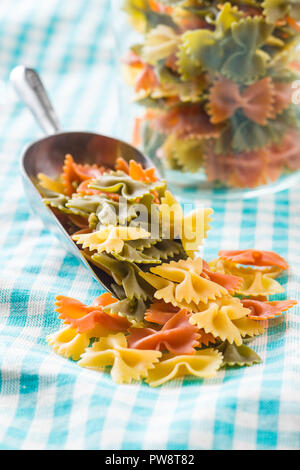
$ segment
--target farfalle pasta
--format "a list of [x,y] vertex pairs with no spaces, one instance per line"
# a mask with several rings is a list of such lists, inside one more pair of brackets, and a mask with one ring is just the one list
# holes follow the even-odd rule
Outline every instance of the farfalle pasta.
[[151,386],[159,386],[175,378],[188,375],[203,379],[215,375],[221,366],[258,364],[261,360],[256,352],[245,344],[249,339],[264,333],[267,322],[281,315],[297,303],[293,300],[277,300],[269,297],[283,292],[279,275],[289,267],[284,258],[273,252],[252,249],[220,251],[218,259],[208,262],[198,254],[210,228],[212,209],[198,208],[186,214],[167,187],[165,181],[157,181],[154,169],[145,169],[137,162],[118,159],[114,170],[85,165],[77,166],[72,156],[67,156],[62,173],[55,179],[39,174],[39,187],[45,203],[59,219],[88,262],[104,271],[111,279],[111,292],[102,294],[88,305],[71,297],[58,295],[55,304],[58,317],[63,323],[62,329],[49,335],[46,340],[57,354],[78,362],[80,366],[105,373],[109,370],[117,384],[143,380]]
[[[140,43],[133,45],[123,61],[124,78],[134,89],[136,102],[146,108],[145,114],[137,119],[134,134],[134,143],[143,147],[146,153],[158,156],[168,168],[190,173],[205,172],[207,180],[219,186],[250,188],[274,181],[282,175],[300,169],[299,149],[299,115],[296,101],[293,97],[295,79],[299,79],[299,51],[297,47],[299,40],[299,7],[297,1],[283,0],[226,1],[216,2],[201,0],[124,0],[124,8],[133,27],[142,33]],[[286,146],[293,143],[294,152],[286,152]]]

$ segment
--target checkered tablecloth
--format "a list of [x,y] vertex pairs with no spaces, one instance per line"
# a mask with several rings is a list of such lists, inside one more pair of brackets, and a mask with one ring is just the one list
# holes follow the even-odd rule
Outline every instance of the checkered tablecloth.
[[[115,78],[109,0],[48,0],[44,2],[36,0],[1,0],[0,12],[0,245],[0,449],[300,449],[300,332],[299,307],[293,308],[283,317],[273,321],[267,332],[252,343],[253,347],[262,357],[263,363],[252,367],[221,370],[216,378],[207,380],[180,379],[153,390],[145,384],[115,385],[109,375],[83,369],[73,362],[55,355],[46,344],[45,336],[60,326],[53,304],[57,294],[70,295],[88,303],[102,292],[99,286],[73,256],[64,249],[31,212],[22,188],[19,169],[19,158],[23,146],[42,135],[32,118],[7,84],[10,70],[20,63],[35,67],[42,75],[65,129],[86,129],[114,135],[117,120]],[[252,200],[224,200],[206,201],[215,209],[214,220],[205,248],[205,259],[212,259],[219,249],[255,247],[275,251],[288,259],[292,269],[283,281],[289,298],[299,298],[300,266],[300,189],[294,189]]]

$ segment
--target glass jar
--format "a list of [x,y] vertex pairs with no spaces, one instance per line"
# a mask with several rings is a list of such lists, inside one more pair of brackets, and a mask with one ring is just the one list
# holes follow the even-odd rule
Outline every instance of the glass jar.
[[251,197],[266,192],[286,189],[299,180],[300,154],[299,112],[300,90],[298,55],[297,47],[300,31],[297,21],[300,17],[300,6],[296,1],[278,0],[209,1],[188,0],[113,0],[118,59],[122,65],[122,76],[128,86],[120,86],[121,104],[122,138],[140,147],[162,170],[165,177],[176,193],[193,197],[206,190],[213,191],[214,196],[228,194],[234,197]]

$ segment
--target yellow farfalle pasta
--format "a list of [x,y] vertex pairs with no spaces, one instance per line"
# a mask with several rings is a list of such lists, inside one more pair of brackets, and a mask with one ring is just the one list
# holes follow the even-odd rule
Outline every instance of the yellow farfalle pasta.
[[264,333],[264,329],[261,325],[260,322],[255,321],[251,319],[246,316],[242,318],[232,321],[239,330],[242,337],[249,336],[253,337],[254,336]]
[[207,237],[207,233],[210,228],[211,215],[213,212],[213,210],[209,208],[200,208],[192,211],[183,218],[182,238],[182,244],[187,255],[193,258],[199,247],[203,244],[203,240]]
[[199,304],[200,302],[205,303],[209,300],[213,300],[227,294],[227,290],[223,287],[205,278],[200,276],[202,268],[202,261],[198,259],[193,264],[193,260],[184,261],[165,263],[150,269],[152,273],[159,276],[168,282],[161,283],[157,280],[147,273],[141,273],[141,276],[154,287],[158,289],[155,294],[156,298],[165,298],[164,295],[168,294],[168,298],[171,303],[178,302],[182,302]]
[[149,371],[148,377],[146,381],[150,386],[154,387],[159,386],[177,377],[188,375],[193,375],[199,378],[206,378],[214,376],[222,363],[222,355],[215,349],[208,348],[196,352],[194,356],[182,355],[172,357],[165,355],[166,359],[159,362],[153,369]]
[[84,333],[82,334],[77,333],[77,329],[67,327],[47,336],[47,341],[53,348],[56,353],[66,358],[71,358],[74,360],[79,360],[80,356],[85,350],[88,346],[90,340],[88,335]]
[[169,56],[175,52],[177,47],[180,40],[180,36],[175,33],[174,29],[168,26],[161,24],[154,28],[147,34],[144,47],[142,55],[144,60],[151,64],[156,64],[156,62]]
[[250,310],[244,307],[239,299],[228,296],[224,296],[216,301],[210,303],[202,310],[191,315],[190,319],[190,323],[204,329],[206,333],[210,333],[219,338],[223,341],[227,339],[230,344],[234,342],[238,345],[242,345],[242,334],[236,322],[245,317],[250,313]]
[[161,203],[159,206],[160,216],[160,220],[164,237],[173,238],[181,238],[182,234],[183,215],[183,211],[181,206],[171,192],[167,190],[164,195],[161,199]]
[[152,350],[129,349],[127,346],[127,341],[124,333],[119,333],[115,335],[110,335],[93,343],[92,347],[86,349],[78,363],[80,366],[96,370],[104,370],[106,366],[112,366],[111,371],[111,376],[116,383],[129,383],[133,380],[138,380],[147,377],[149,369],[152,369],[162,354],[161,352]]
[[38,176],[39,184],[44,188],[54,192],[64,194],[64,186],[62,182],[61,181],[53,180],[43,173],[39,173]]
[[79,244],[81,244],[83,249],[87,248],[91,251],[95,250],[99,253],[105,251],[109,253],[113,252],[120,253],[124,246],[124,241],[142,239],[150,237],[150,233],[140,227],[114,226],[110,225],[101,228],[101,229],[93,233],[73,235],[72,238]]
[[210,267],[213,271],[237,276],[243,279],[242,284],[236,292],[239,294],[246,296],[267,296],[284,292],[283,287],[273,278],[279,275],[282,270],[275,268],[256,268],[240,266],[233,263],[218,259],[210,263]]
[[164,236],[166,236],[165,230],[169,232],[166,234],[172,238],[181,238],[182,244],[187,255],[193,258],[196,252],[203,243],[203,240],[207,237],[207,233],[210,228],[211,215],[214,211],[209,208],[199,208],[192,211],[185,216],[180,205],[171,192],[167,190],[161,201],[160,209],[160,217]]

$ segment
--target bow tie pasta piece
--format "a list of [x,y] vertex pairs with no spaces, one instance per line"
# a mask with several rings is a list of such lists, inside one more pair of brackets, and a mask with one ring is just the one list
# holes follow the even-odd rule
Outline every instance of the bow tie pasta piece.
[[129,176],[134,180],[137,181],[141,181],[145,183],[153,183],[157,181],[158,179],[155,174],[156,170],[153,168],[143,169],[142,165],[134,160],[130,160],[128,171]]
[[195,252],[197,252],[203,243],[204,239],[207,238],[207,233],[210,228],[211,216],[213,210],[209,208],[199,208],[192,211],[183,218],[182,235],[182,244],[188,256],[195,257]]
[[237,266],[236,264],[220,259],[210,263],[210,266],[213,271],[234,275],[243,279],[243,281],[236,291],[237,294],[254,297],[261,296],[267,296],[284,292],[283,287],[278,282],[273,279],[278,273],[277,271],[273,272],[273,269],[269,270],[268,268],[264,269],[247,268],[242,266]]
[[[122,251],[118,253],[114,251],[112,253],[115,258],[121,261],[127,261],[132,263],[143,264],[157,264],[161,263],[159,256],[154,256],[157,254],[167,258],[169,257],[165,253],[160,251],[154,247],[147,250],[147,249],[143,251],[137,250],[125,242]],[[148,256],[151,255],[153,256]]]
[[138,380],[147,377],[149,370],[153,368],[155,364],[162,355],[159,351],[128,349],[126,338],[121,332],[117,334],[109,336],[93,343],[92,347],[86,349],[85,353],[83,353],[78,364],[83,367],[91,369],[103,371],[106,366],[112,366],[111,371],[111,376],[116,383],[129,383],[133,380]]
[[144,317],[147,307],[145,301],[142,299],[138,299],[135,297],[131,299],[126,298],[104,308],[104,310],[112,315],[117,315],[121,317],[125,317],[130,322],[131,326],[140,327],[144,327]]
[[105,168],[101,168],[96,165],[92,165],[84,164],[86,165],[76,164],[74,161],[72,155],[68,154],[65,157],[62,175],[62,180],[65,190],[65,194],[71,196],[76,190],[76,185],[84,181],[89,180],[95,178],[99,178],[102,174]]
[[135,200],[144,196],[152,191],[164,192],[166,185],[165,181],[159,180],[154,182],[148,183],[133,180],[130,176],[123,172],[119,171],[115,172],[111,172],[110,174],[105,174],[99,179],[91,180],[89,187],[93,189],[104,191],[108,193],[117,193],[121,196],[125,198],[129,201]]
[[117,299],[113,298],[111,294],[105,293],[94,301],[92,306],[87,306],[76,300],[68,297],[58,296],[56,304],[58,306],[57,311],[60,313],[59,318],[69,325],[79,333],[87,333],[89,337],[94,337],[107,336],[108,334],[122,331],[126,331],[130,324],[128,320],[117,315],[112,315],[104,312],[102,308],[117,302]]
[[[251,319],[247,316],[244,317],[239,319],[233,320],[234,325],[238,328],[242,337],[251,337],[259,335],[264,333],[264,329],[260,324],[260,323],[256,321]],[[238,341],[236,344],[239,345]]]
[[243,279],[237,276],[215,272],[213,272],[209,269],[203,268],[202,275],[203,275],[213,282],[218,284],[224,287],[228,292],[228,293],[232,294],[237,291],[241,286],[243,282]]
[[238,108],[242,108],[245,115],[250,119],[261,125],[266,125],[267,119],[273,116],[274,111],[273,107],[274,95],[274,88],[270,76],[256,82],[248,87],[241,93],[238,85],[230,79],[222,78],[214,83],[210,91],[210,98],[208,108],[211,118],[212,123],[217,124],[231,117]]
[[177,304],[175,298],[175,284],[172,282],[155,275],[141,271],[139,274],[147,283],[154,287],[155,291],[154,293],[154,297],[159,300],[163,300],[168,303],[172,303],[175,307]]
[[81,334],[77,333],[77,330],[68,326],[68,327],[51,334],[46,337],[48,344],[52,346],[54,351],[58,354],[66,358],[71,358],[74,360],[78,360],[87,347],[89,346],[90,338],[88,334]]
[[242,268],[239,268],[239,276],[243,278],[243,283],[236,292],[239,294],[247,296],[258,296],[262,295],[267,296],[279,293],[283,293],[284,289],[278,282],[271,278],[266,274],[257,270],[253,270],[249,269],[248,273],[242,272]]
[[145,320],[149,322],[155,323],[161,325],[163,325],[169,321],[175,314],[179,312],[180,308],[176,307],[169,303],[167,303],[163,300],[159,300],[151,304],[145,315]]
[[247,316],[251,319],[256,320],[267,320],[272,319],[286,311],[290,308],[297,304],[297,300],[273,301],[262,301],[251,299],[242,299],[242,304],[243,302],[244,307],[248,308],[252,312]]
[[222,366],[228,365],[229,366],[236,366],[234,365],[243,366],[250,366],[254,364],[262,363],[260,356],[251,348],[244,344],[238,346],[234,343],[230,344],[228,341],[224,341],[221,345],[217,346],[217,349],[223,354],[223,359]]
[[150,64],[155,65],[159,61],[166,58],[172,54],[176,52],[178,44],[179,44],[180,36],[175,33],[174,29],[168,26],[163,25],[159,25],[150,31],[146,36],[145,44],[142,51],[142,56],[145,61]]
[[159,386],[175,378],[190,375],[200,378],[207,378],[215,376],[217,371],[222,363],[222,355],[216,350],[210,348],[198,351],[193,356],[181,355],[161,360],[153,369],[149,371],[148,377],[145,381],[152,387]]
[[245,250],[222,250],[218,253],[220,258],[234,263],[241,264],[259,266],[275,266],[280,268],[284,270],[288,268],[289,266],[285,259],[276,253],[271,251],[267,251],[251,249]]
[[179,262],[171,262],[170,264],[164,263],[159,266],[154,267],[150,269],[151,272],[162,277],[163,279],[174,282],[175,294],[175,299],[178,303],[184,301],[188,303],[193,302],[197,304],[201,302],[205,303],[209,300],[213,300],[223,295],[227,294],[227,290],[221,286],[203,277],[192,270],[188,271],[181,266],[186,262],[183,261]]
[[244,317],[249,313],[248,309],[244,308],[242,304],[238,298],[233,298],[229,296],[225,296],[219,302],[211,302],[202,310],[191,315],[190,319],[190,323],[202,329],[207,333],[211,333],[214,337],[218,337],[223,341],[227,339],[230,343],[234,342],[239,345],[242,344],[241,332],[235,322]]
[[171,192],[167,190],[164,195],[161,199],[161,204],[159,205],[160,217],[160,221],[164,238],[177,238],[181,235],[182,231],[183,211],[181,206]]
[[232,6],[227,2],[217,17],[215,30],[211,31],[207,29],[198,29],[185,32],[182,36],[182,42],[178,52],[179,62],[179,70],[184,79],[188,79],[192,76],[201,74],[202,68],[216,70],[220,68],[222,63],[220,50],[221,46],[220,42],[221,42],[224,34],[230,30],[231,25],[238,21],[241,17],[236,7]]
[[232,54],[226,57],[225,61],[222,66],[221,73],[227,77],[237,82],[247,84],[257,80],[265,74],[266,66],[268,55],[259,49],[265,42],[273,30],[273,25],[268,23],[261,17],[256,16],[254,17],[248,17],[233,24],[231,28],[232,38],[231,48]]
[[155,264],[160,264],[161,259],[165,260],[175,257],[175,255],[179,255],[184,258],[186,256],[184,252],[183,248],[180,242],[177,242],[173,240],[162,240],[148,248],[144,249],[143,253],[145,256],[149,256],[155,259]]
[[40,186],[56,193],[64,194],[64,186],[62,182],[61,183],[60,178],[55,180],[50,178],[46,175],[44,173],[40,173],[37,175]]
[[130,299],[136,298],[145,300],[153,298],[154,291],[150,284],[143,279],[143,273],[139,267],[135,263],[131,263],[127,261],[119,261],[108,255],[102,253],[98,254],[94,254],[91,258],[93,263],[98,266],[110,275],[112,276],[116,283],[120,286],[123,285],[125,296]]
[[186,103],[179,106],[174,106],[166,111],[162,111],[151,120],[152,127],[156,130],[161,133],[169,134],[172,133],[179,139],[207,139],[220,137],[221,125],[213,125],[210,121],[209,116],[200,103]]
[[166,350],[174,354],[195,354],[195,347],[198,346],[198,340],[197,327],[192,326],[189,322],[189,316],[186,310],[181,310],[167,321],[160,331],[149,328],[132,328],[129,330],[130,334],[128,338],[129,347],[139,349],[150,349],[163,351]]
[[103,227],[97,231],[89,234],[73,235],[73,239],[79,244],[81,244],[83,249],[87,248],[91,251],[95,250],[99,253],[105,251],[109,253],[113,252],[120,253],[124,246],[124,240],[134,240],[138,239],[149,238],[151,234],[145,230],[138,227],[109,226]]

